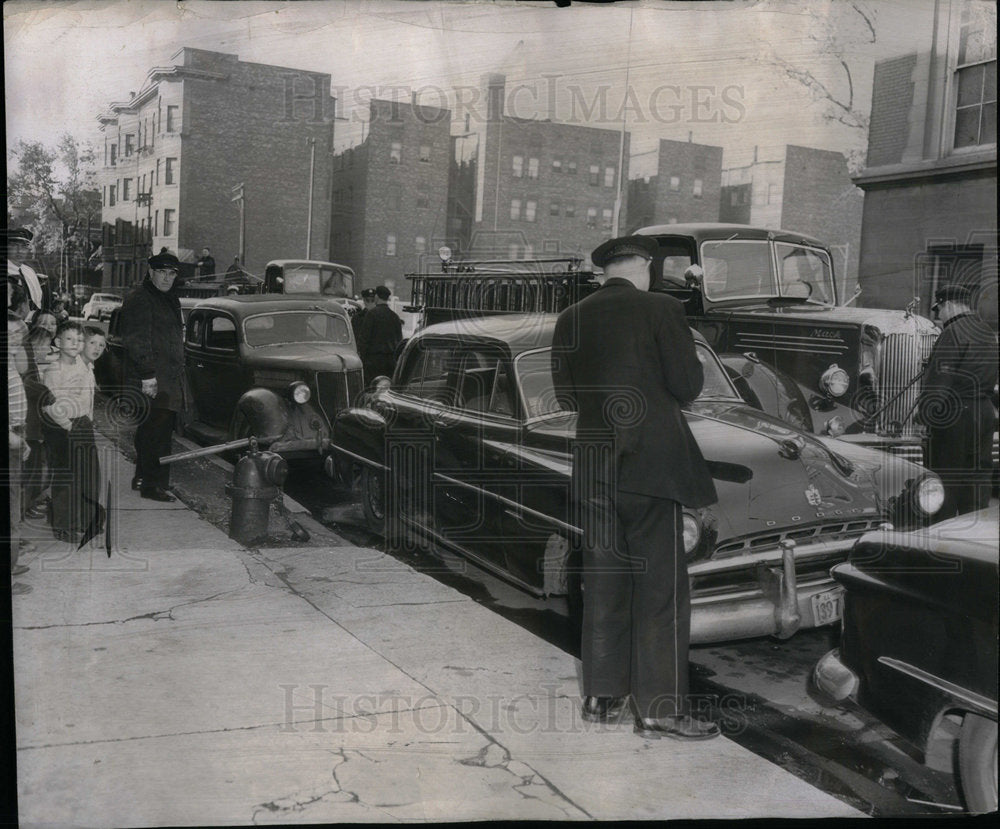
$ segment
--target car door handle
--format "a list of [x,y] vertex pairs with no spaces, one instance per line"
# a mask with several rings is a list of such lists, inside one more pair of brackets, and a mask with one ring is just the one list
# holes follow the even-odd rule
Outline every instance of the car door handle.
[[195,366],[197,368],[202,369],[205,367],[204,364],[200,363],[196,363]]

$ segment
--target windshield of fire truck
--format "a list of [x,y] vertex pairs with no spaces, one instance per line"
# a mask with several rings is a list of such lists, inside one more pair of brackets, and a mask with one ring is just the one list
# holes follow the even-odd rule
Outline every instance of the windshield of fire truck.
[[828,253],[821,249],[780,242],[774,243],[774,258],[768,240],[746,240],[730,239],[703,242],[701,248],[701,264],[704,271],[705,296],[712,301],[784,297],[819,303],[834,303],[835,297],[832,265]]
[[302,293],[319,293],[329,296],[345,298],[353,296],[354,284],[354,274],[350,269],[332,264],[323,264],[307,262],[285,264],[283,273],[284,281],[283,291],[287,294]]

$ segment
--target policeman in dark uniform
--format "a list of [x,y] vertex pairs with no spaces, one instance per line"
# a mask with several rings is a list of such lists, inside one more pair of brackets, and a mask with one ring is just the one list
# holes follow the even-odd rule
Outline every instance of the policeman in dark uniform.
[[986,507],[989,499],[992,468],[992,436],[997,426],[997,416],[992,399],[998,378],[998,343],[996,334],[971,307],[973,300],[971,291],[962,285],[947,285],[935,293],[932,310],[943,329],[934,346],[924,373],[918,408],[920,418],[928,430],[925,458],[928,467],[940,475],[945,489],[945,502],[937,517],[941,519]]
[[364,323],[361,327],[358,351],[363,364],[364,377],[366,384],[379,375],[392,376],[394,370],[396,349],[402,339],[402,320],[388,305],[391,293],[388,287],[381,285],[375,288],[375,305],[366,314]]
[[623,714],[627,698],[632,695],[636,732],[645,738],[708,739],[720,734],[716,724],[691,717],[689,701],[688,658],[691,606],[682,535],[681,505],[705,507],[717,499],[714,483],[681,408],[699,394],[705,377],[681,303],[665,294],[648,292],[657,241],[645,235],[608,240],[590,255],[594,264],[604,268],[606,281],[599,290],[560,313],[553,336],[552,368],[556,392],[563,406],[578,411],[571,486],[583,531],[583,719],[591,721],[613,720]]

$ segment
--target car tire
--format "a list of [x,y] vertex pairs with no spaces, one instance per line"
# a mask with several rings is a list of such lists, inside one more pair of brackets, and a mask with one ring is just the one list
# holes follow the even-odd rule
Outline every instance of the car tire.
[[964,718],[959,738],[959,767],[961,788],[968,810],[974,813],[987,813],[996,811],[998,806],[997,767],[998,722],[969,712]]
[[370,531],[384,537],[386,536],[386,496],[385,477],[384,473],[366,465],[361,468],[360,483],[361,501],[366,525]]

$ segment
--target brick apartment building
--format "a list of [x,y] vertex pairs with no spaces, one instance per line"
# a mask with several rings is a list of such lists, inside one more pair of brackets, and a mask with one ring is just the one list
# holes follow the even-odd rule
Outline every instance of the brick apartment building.
[[329,167],[336,101],[330,97],[330,75],[242,61],[235,55],[184,47],[173,56],[171,65],[151,68],[140,91],[123,102],[111,104],[99,119],[104,136],[103,163],[99,178],[102,195],[103,288],[125,288],[143,277],[145,258],[165,245],[184,262],[194,263],[203,247],[209,247],[220,272],[240,253],[240,209],[233,201],[235,186],[243,184],[245,215],[244,267],[260,275],[269,259],[306,256],[311,160],[313,164],[312,258],[327,258]]
[[719,220],[789,230],[814,236],[832,248],[840,295],[849,299],[857,286],[863,193],[852,183],[845,156],[838,152],[787,144],[770,158],[766,158],[754,148],[753,160],[746,165],[723,169]]
[[587,255],[598,244],[612,235],[616,202],[621,192],[621,222],[624,226],[626,204],[621,182],[628,179],[629,135],[625,135],[623,170],[619,171],[620,131],[514,117],[504,113],[505,76],[493,73],[485,78],[487,109],[485,122],[477,125],[476,183],[468,239],[460,239],[460,249],[472,256],[496,256],[515,259],[567,253]]
[[428,255],[437,261],[436,251],[446,237],[449,171],[452,157],[451,114],[447,109],[404,102],[371,100],[366,138],[358,145],[334,155],[330,189],[331,215],[329,246],[331,259],[354,268],[359,288],[390,284],[399,292],[405,291],[402,274],[420,269]]
[[944,0],[935,7],[934,21],[927,31],[913,33],[923,41],[915,52],[883,61],[875,66],[867,163],[854,182],[864,191],[860,276],[863,303],[875,307],[900,308],[919,295],[919,312],[928,314],[934,291],[941,285],[956,281],[978,289],[980,312],[997,326],[997,283],[996,4],[979,0]]
[[628,183],[628,215],[622,230],[634,230],[644,226],[682,222],[718,222],[719,218],[723,151],[722,147],[665,139],[660,139],[655,152],[655,174],[632,179]]

